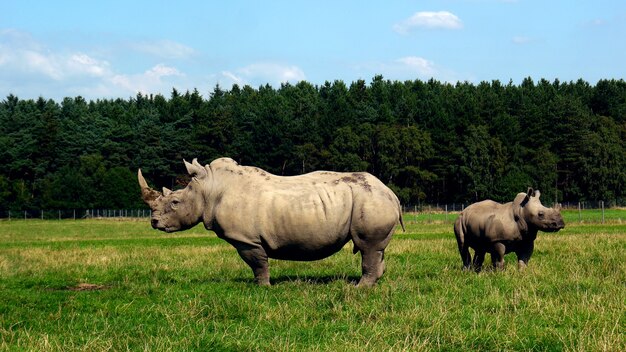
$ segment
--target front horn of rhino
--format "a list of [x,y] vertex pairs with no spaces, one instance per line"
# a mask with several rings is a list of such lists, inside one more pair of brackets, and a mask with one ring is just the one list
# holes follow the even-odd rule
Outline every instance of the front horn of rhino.
[[141,188],[141,192],[142,198],[144,202],[151,206],[155,199],[157,199],[161,194],[160,192],[156,191],[149,187],[145,179],[142,174],[141,169],[138,169],[138,178],[139,184]]

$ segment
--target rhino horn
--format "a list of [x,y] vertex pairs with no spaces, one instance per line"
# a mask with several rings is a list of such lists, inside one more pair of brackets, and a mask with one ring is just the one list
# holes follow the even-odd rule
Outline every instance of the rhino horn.
[[142,174],[141,169],[138,169],[138,178],[139,184],[141,188],[142,200],[149,205],[157,198],[162,195],[157,191],[156,191],[149,187],[145,179]]
[[167,196],[172,193],[172,191],[166,187],[164,187],[162,188],[163,192],[162,192],[164,196]]
[[193,163],[186,162],[188,161],[183,160],[188,173],[193,177],[204,178],[207,176],[207,171],[205,167],[198,163],[197,158],[194,158],[192,162]]

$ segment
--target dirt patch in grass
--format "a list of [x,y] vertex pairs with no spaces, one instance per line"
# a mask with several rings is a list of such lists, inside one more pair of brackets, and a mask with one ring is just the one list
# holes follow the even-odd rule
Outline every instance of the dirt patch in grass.
[[73,291],[89,291],[104,290],[109,288],[108,286],[95,284],[87,283],[80,283],[74,286],[70,286],[66,287],[66,290]]

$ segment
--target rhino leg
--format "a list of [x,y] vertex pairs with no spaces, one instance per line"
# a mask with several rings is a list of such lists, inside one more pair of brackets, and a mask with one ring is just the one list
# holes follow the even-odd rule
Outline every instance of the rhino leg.
[[504,244],[499,242],[497,242],[493,244],[493,245],[491,253],[492,263],[495,269],[498,270],[503,270],[504,268],[504,257],[506,250],[506,248]]
[[485,251],[479,250],[475,250],[474,260],[473,261],[473,265],[474,269],[477,273],[481,271],[485,256]]
[[526,244],[525,245],[520,247],[516,253],[518,260],[518,269],[520,270],[524,270],[527,266],[534,249],[534,242],[531,241]]
[[462,229],[461,215],[455,223],[454,228],[455,235],[457,242],[460,255],[462,260],[463,266],[463,270],[469,270],[471,266],[471,259],[472,261],[471,255],[469,251],[469,247],[467,243],[465,243],[463,228]]
[[362,260],[362,276],[357,286],[360,287],[370,287],[374,285],[377,281],[383,274],[385,270],[384,255],[384,249],[382,250],[361,250]]
[[237,243],[235,246],[240,256],[250,267],[253,271],[256,283],[261,286],[270,286],[270,279],[268,259],[267,253],[265,251],[261,246],[257,246],[241,243]]
[[[463,270],[468,270],[470,269],[472,260],[471,255],[469,251],[469,247],[467,246],[463,246],[463,247],[459,249],[462,260],[463,266]],[[473,259],[476,260],[476,257]]]

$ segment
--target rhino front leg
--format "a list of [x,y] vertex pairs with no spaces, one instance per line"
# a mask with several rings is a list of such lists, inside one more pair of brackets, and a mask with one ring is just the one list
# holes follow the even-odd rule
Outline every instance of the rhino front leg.
[[262,247],[243,243],[237,243],[235,246],[241,258],[249,265],[253,272],[256,283],[261,286],[270,286],[270,279],[268,259],[267,253],[265,251]]
[[377,281],[383,274],[385,270],[384,255],[384,250],[361,250],[362,260],[362,276],[357,286],[360,287],[370,287],[374,285]]
[[504,268],[504,257],[506,250],[506,249],[505,245],[499,242],[497,242],[493,244],[493,245],[491,253],[492,263],[495,269],[498,270],[503,270]]
[[523,271],[527,266],[534,249],[534,242],[531,241],[525,245],[520,248],[516,253],[518,260],[518,270]]

